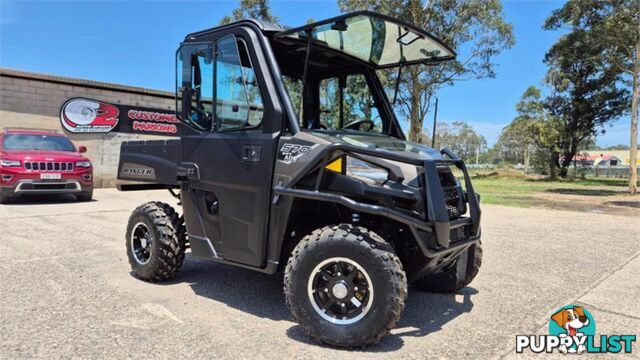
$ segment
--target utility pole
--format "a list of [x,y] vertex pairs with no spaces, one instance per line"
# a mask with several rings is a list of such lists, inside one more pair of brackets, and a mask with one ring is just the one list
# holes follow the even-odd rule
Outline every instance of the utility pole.
[[432,140],[431,147],[433,148],[435,147],[436,129],[437,123],[438,103],[438,99],[436,96],[435,104],[435,108],[433,121],[433,125]]

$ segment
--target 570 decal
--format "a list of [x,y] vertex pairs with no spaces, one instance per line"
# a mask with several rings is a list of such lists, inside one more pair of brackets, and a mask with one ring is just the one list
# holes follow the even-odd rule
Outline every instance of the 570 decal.
[[308,145],[297,143],[286,143],[282,145],[278,154],[278,159],[286,164],[290,164],[298,160],[302,156],[309,153],[317,144],[312,145]]

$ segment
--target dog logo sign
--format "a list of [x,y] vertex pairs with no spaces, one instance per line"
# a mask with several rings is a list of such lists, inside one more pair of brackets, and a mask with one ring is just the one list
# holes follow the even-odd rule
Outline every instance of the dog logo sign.
[[[582,354],[586,349],[586,335],[592,336],[595,335],[595,322],[591,314],[581,306],[570,305],[561,308],[551,316],[551,320],[549,324],[549,331],[550,335],[557,336],[561,339],[561,343],[558,349],[562,354],[573,353]],[[570,347],[566,346],[567,341],[562,341],[567,338],[576,339]]]
[[562,354],[571,354],[580,355],[586,353],[632,353],[633,345],[636,341],[636,335],[596,335],[596,323],[594,317],[584,306],[576,305],[568,305],[558,309],[551,314],[549,320],[549,335],[516,335],[516,353],[523,353],[527,349],[534,353],[540,354],[551,353],[556,351]]

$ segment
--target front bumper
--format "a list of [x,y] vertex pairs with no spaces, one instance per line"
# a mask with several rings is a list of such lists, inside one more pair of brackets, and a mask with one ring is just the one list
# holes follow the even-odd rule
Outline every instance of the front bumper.
[[93,187],[92,181],[86,181],[81,178],[65,178],[58,180],[43,180],[31,178],[27,178],[25,179],[17,179],[10,185],[5,185],[1,187],[1,191],[8,195],[37,195],[60,194],[75,194],[90,191]]

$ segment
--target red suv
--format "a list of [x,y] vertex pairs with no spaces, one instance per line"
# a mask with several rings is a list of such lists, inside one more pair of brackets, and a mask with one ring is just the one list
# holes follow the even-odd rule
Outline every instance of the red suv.
[[85,146],[76,147],[65,135],[49,131],[14,129],[4,129],[0,134],[0,203],[4,204],[10,202],[13,198],[21,195],[42,194],[74,194],[80,202],[92,200],[93,188],[92,164],[82,153],[87,151]]

